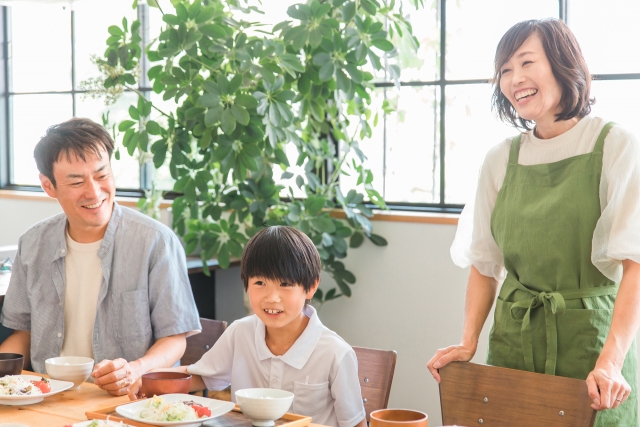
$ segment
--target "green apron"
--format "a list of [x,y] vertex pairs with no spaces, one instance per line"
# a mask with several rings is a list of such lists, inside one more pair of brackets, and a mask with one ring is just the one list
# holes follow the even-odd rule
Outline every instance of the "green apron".
[[[608,123],[599,136],[593,152],[552,163],[526,166],[518,164],[520,135],[512,141],[504,183],[499,191],[491,219],[492,234],[503,254],[507,276],[500,290],[496,305],[494,323],[490,334],[487,364],[554,375],[583,379],[592,371],[606,339],[610,325],[618,286],[602,274],[591,262],[592,240],[595,227],[601,213],[599,194],[604,140],[613,123]],[[625,359],[622,373],[632,389],[630,397],[616,409],[599,411],[595,426],[638,426],[637,373],[636,343],[635,339]]]

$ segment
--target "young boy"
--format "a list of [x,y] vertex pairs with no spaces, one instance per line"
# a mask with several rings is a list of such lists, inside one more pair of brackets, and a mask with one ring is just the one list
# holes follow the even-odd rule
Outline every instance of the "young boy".
[[[192,391],[205,389],[220,390],[231,384],[231,396],[235,402],[235,391],[246,388],[275,388],[293,392],[295,396],[290,411],[312,417],[314,423],[338,427],[366,427],[366,419],[357,372],[357,362],[354,350],[335,333],[323,326],[314,308],[307,304],[317,290],[321,269],[321,261],[316,247],[305,234],[291,227],[275,226],[260,231],[246,244],[241,263],[241,277],[255,315],[238,320],[231,324],[212,348],[194,365],[170,369],[192,374]],[[139,380],[131,389],[129,396],[135,399],[140,386]]]

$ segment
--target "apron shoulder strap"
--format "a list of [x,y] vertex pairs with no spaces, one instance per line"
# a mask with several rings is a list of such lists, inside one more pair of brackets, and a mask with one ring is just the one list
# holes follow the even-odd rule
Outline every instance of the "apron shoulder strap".
[[593,152],[596,153],[602,153],[603,151],[604,141],[609,131],[612,127],[616,125],[616,123],[614,122],[610,122],[606,123],[599,135],[594,148]]
[[510,164],[514,164],[514,165],[518,163],[519,151],[521,139],[522,134],[519,134],[513,138],[511,144],[508,163]]

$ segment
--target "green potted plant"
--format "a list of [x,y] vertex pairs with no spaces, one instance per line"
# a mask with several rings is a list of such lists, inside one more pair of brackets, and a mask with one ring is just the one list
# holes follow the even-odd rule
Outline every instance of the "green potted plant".
[[[175,113],[166,112],[142,96],[129,109],[130,118],[117,125],[129,156],[137,152],[150,158],[157,169],[167,164],[175,183],[173,190],[180,194],[172,203],[173,228],[185,240],[187,253],[199,248],[203,262],[215,256],[223,268],[228,266],[232,257],[239,257],[248,238],[265,225],[287,224],[306,232],[318,247],[325,268],[337,282],[337,287],[315,294],[319,303],[351,295],[350,285],[357,280],[340,260],[346,256],[348,247],[358,248],[366,237],[379,247],[388,244],[384,238],[373,233],[369,203],[385,210],[386,204],[373,186],[373,174],[366,166],[359,142],[371,136],[380,114],[372,110],[373,74],[366,69],[382,70],[383,62],[396,54],[394,40],[408,37],[417,48],[409,23],[396,9],[395,1],[365,0],[311,0],[288,7],[288,19],[266,32],[261,24],[243,20],[244,13],[259,9],[236,0],[173,0],[169,3],[148,2],[162,11],[164,26],[158,38],[141,51],[138,21],[110,27],[104,59],[96,60],[104,75],[101,91],[116,95],[126,89],[135,90],[143,53],[152,65],[147,73],[154,91],[177,104]],[[346,175],[356,178],[356,189],[342,192],[339,178]],[[387,68],[397,81],[400,69],[393,64]],[[345,220],[331,216],[335,208],[344,212]],[[296,159],[288,157],[287,147],[295,147]]]

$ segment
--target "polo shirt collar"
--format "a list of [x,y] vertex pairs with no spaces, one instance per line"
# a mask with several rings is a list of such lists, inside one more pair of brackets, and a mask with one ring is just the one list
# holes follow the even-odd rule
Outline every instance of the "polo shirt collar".
[[281,356],[274,356],[266,344],[266,328],[263,322],[256,315],[257,321],[255,339],[258,359],[261,361],[271,358],[276,358],[281,360],[292,367],[298,369],[302,369],[309,359],[316,347],[320,339],[324,329],[315,309],[308,304],[303,308],[303,312],[309,319],[308,325],[300,336],[286,353]]
[[[122,216],[122,208],[114,201],[113,211],[103,238],[102,243],[98,252],[98,256],[101,257],[110,250],[113,244],[120,219]],[[56,247],[59,248],[55,251],[53,261],[66,256],[68,248],[66,243],[67,227],[67,219],[65,215],[61,215],[59,224],[56,226],[60,229],[57,235]]]

